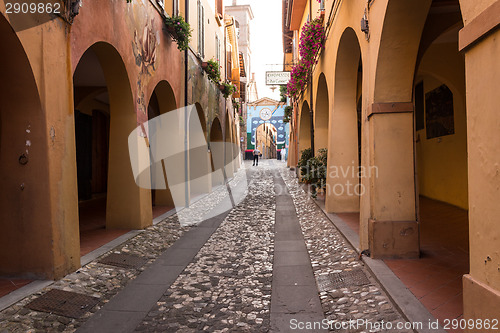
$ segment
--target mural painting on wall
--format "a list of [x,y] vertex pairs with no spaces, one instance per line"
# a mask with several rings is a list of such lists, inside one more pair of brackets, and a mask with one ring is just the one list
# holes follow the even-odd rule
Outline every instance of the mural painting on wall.
[[155,33],[152,29],[152,26],[154,26],[154,19],[152,19],[150,23],[145,26],[142,33],[142,36],[140,37],[137,30],[134,30],[134,38],[132,43],[133,53],[135,57],[136,65],[140,67],[140,74],[152,74],[156,69],[155,65],[156,59],[157,41],[159,41]]
[[[285,145],[287,134],[287,127],[285,123],[283,123],[284,111],[284,105],[265,106],[249,107],[247,110],[247,149],[253,149],[255,145],[256,133],[258,127],[264,123],[268,123],[274,126],[277,132],[277,141],[278,149]],[[269,110],[271,112],[262,112],[265,110]]]
[[454,121],[453,98],[453,94],[447,86],[443,84],[437,88],[425,94],[425,112],[426,134],[428,139],[454,134]]
[[264,121],[258,117],[252,117],[251,122],[251,127],[252,139],[251,141],[252,145],[255,145],[255,141],[257,128],[261,125],[265,123],[269,123],[271,124],[276,128],[277,132],[277,144],[284,144],[285,142],[285,127],[283,123],[283,116],[275,116],[277,117],[273,117],[268,121]]
[[[158,27],[155,19],[150,17],[157,14],[154,12],[150,13],[150,5],[141,1],[134,1],[132,4],[132,15],[128,16],[130,19],[128,23],[131,31],[133,31],[133,39],[131,42],[132,51],[135,59],[135,63],[139,70],[137,77],[136,88],[137,88],[136,103],[137,123],[141,125],[148,121],[147,106],[148,101],[145,97],[144,89],[148,86],[149,81],[157,69],[157,60],[159,49],[161,28]],[[146,136],[146,132],[142,132],[140,136]]]

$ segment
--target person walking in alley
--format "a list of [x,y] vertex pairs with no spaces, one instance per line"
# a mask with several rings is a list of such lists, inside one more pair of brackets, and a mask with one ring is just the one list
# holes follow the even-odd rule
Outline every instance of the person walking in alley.
[[253,152],[253,166],[258,166],[258,160],[259,156],[261,153],[258,149],[257,147],[256,147]]

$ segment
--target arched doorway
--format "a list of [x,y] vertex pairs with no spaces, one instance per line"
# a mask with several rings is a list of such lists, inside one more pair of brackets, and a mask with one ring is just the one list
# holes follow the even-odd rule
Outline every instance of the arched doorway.
[[[170,189],[168,185],[168,181],[165,176],[166,172],[165,165],[165,161],[162,160],[160,163],[155,163],[151,165],[151,180],[152,184],[151,189],[151,196],[153,211],[153,217],[156,217],[174,208],[175,206]],[[174,93],[170,85],[167,81],[161,81],[156,86],[149,100],[148,109],[148,120],[151,120],[168,112],[175,110],[177,106]],[[159,123],[154,121],[148,123],[148,137],[153,138],[158,138],[162,135],[157,136],[157,132],[161,129],[156,126]],[[159,145],[163,144],[167,145],[170,143],[156,143]]]
[[321,73],[318,82],[317,87],[316,102],[316,106],[314,114],[314,126],[315,138],[314,136],[315,143],[314,145],[316,150],[324,148],[328,149],[328,141],[329,119],[330,110],[329,109],[329,96],[327,84],[325,76],[323,73]]
[[362,88],[362,71],[361,52],[356,34],[353,29],[347,28],[341,37],[338,50],[335,70],[334,89],[334,102],[331,117],[332,117],[329,141],[327,183],[326,209],[331,212],[342,213],[356,213],[348,217],[349,221],[355,220],[359,221],[359,202],[362,191],[359,177],[360,153],[360,128],[357,108]]
[[225,161],[224,160],[226,175],[228,179],[234,177],[234,171],[233,158],[234,160],[233,151],[233,139],[232,141],[233,135],[233,128],[230,113],[227,109],[225,120],[225,129],[224,133],[225,143],[224,147]]
[[275,126],[269,122],[265,122],[257,127],[255,131],[256,139],[256,143],[255,145],[259,150],[262,154],[262,159],[277,159],[277,130]]
[[[0,221],[2,230],[0,234],[0,275],[9,277],[52,278],[56,272],[54,260],[54,250],[61,250],[53,242],[55,229],[51,215],[51,196],[49,182],[49,172],[47,126],[36,83],[29,60],[20,41],[6,19],[0,13],[0,34],[3,40],[0,44],[2,67],[0,75]],[[78,262],[66,263],[61,264],[66,268],[71,265],[77,267]]]
[[211,153],[212,179],[213,186],[216,186],[224,184],[224,176],[223,172],[224,164],[224,141],[222,129],[220,122],[218,118],[214,118],[210,130],[210,136],[209,145]]
[[[430,310],[433,315],[442,320],[449,317],[458,318],[464,314],[461,306],[462,276],[469,272],[468,184],[465,67],[464,55],[459,52],[458,35],[463,23],[458,0],[445,3],[437,1],[432,2],[422,34],[417,59],[417,69],[415,75],[413,100],[415,107],[415,154],[417,217],[420,227],[420,244],[421,256],[428,261],[427,269],[431,277],[440,283],[429,289],[427,295],[416,295],[425,305],[431,297],[435,302]],[[453,312],[448,312],[446,317],[441,313],[444,308],[449,309],[450,304],[454,304]],[[434,266],[441,266],[442,272],[438,278],[433,270]],[[443,294],[440,288],[454,288],[454,292]]]
[[240,148],[240,144],[238,138],[238,134],[239,132],[235,125],[233,132],[232,140],[233,144],[232,143],[233,155],[233,163],[235,172],[240,168],[241,164]]
[[297,160],[300,160],[301,154],[302,156],[302,151],[311,147],[311,133],[310,129],[311,124],[310,119],[310,111],[309,106],[307,101],[304,101],[301,108],[300,115],[298,135],[298,153]]
[[[389,2],[383,29],[379,57],[377,61],[374,97],[370,127],[373,137],[371,161],[378,166],[378,178],[372,180],[371,207],[373,221],[371,222],[374,244],[385,237],[391,238],[391,243],[395,246],[388,252],[384,249],[376,249],[381,258],[388,254],[393,257],[423,257],[420,261],[385,260],[388,264],[414,294],[437,319],[462,317],[462,275],[468,273],[468,232],[467,209],[468,205],[467,162],[467,130],[465,106],[465,60],[458,50],[458,32],[463,26],[459,1],[428,1]],[[392,236],[380,233],[379,224],[386,228],[389,223],[394,231]],[[405,263],[405,272],[413,275],[412,280],[400,273],[400,265]],[[426,283],[420,284],[415,281],[415,277],[425,277]],[[384,161],[392,160],[392,165]],[[400,231],[406,229],[406,235]]]
[[81,250],[82,255],[105,243],[125,231],[108,233],[106,237],[97,230],[112,229],[140,229],[152,224],[150,190],[137,187],[133,176],[128,149],[128,136],[137,127],[137,121],[132,94],[125,66],[119,53],[110,44],[99,42],[90,47],[81,57],[73,75],[75,119],[75,132],[80,225],[82,243]]
[[196,103],[194,107],[190,110],[189,125],[189,155],[190,189],[190,194],[191,200],[202,194],[210,192],[212,184],[211,177],[212,168],[211,170],[210,154],[208,154],[207,137],[207,131],[206,118],[203,109],[199,103]]

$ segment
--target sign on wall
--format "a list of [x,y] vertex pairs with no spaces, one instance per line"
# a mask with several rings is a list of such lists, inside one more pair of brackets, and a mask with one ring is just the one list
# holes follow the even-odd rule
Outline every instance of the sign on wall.
[[290,72],[276,71],[266,71],[266,85],[286,85],[289,81],[291,77],[291,76]]

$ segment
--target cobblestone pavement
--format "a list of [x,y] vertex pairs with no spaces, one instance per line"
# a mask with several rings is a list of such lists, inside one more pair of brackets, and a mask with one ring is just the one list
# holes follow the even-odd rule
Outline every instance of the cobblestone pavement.
[[[395,324],[404,321],[380,287],[365,269],[356,252],[343,238],[323,213],[302,189],[297,180],[282,163],[263,160],[258,168],[249,166],[251,179],[248,189],[248,196],[234,208],[192,261],[185,269],[135,330],[149,332],[268,332],[270,325],[270,307],[274,244],[275,198],[272,172],[280,171],[295,205],[316,279],[320,280],[327,275],[361,269],[369,280],[365,285],[334,288],[321,286],[319,294],[326,319],[331,320],[332,331],[347,332],[387,331],[374,326],[370,329],[340,329],[334,324],[345,323],[350,320],[365,319],[375,323],[388,323]],[[37,293],[0,312],[0,333],[13,332],[73,332],[140,273],[189,228],[180,226],[177,215],[173,215],[116,248],[111,252],[133,254],[147,259],[146,264],[139,269],[126,269],[93,262]],[[77,319],[26,309],[24,305],[51,289],[59,289],[81,293],[99,298],[99,303],[81,318]],[[199,207],[212,207],[221,200],[222,192],[215,191],[213,195],[198,201]],[[199,214],[199,212],[185,212],[185,214]],[[407,332],[394,329],[390,332]]]
[[275,203],[273,180],[269,172],[264,172],[250,183],[246,199],[231,212],[194,259],[160,300],[136,330],[152,332],[199,332],[203,331],[216,332],[268,332],[269,325],[273,254]]
[[[396,329],[398,323],[404,324],[404,319],[396,309],[377,283],[364,268],[364,264],[359,260],[356,252],[298,183],[297,178],[285,168],[279,170],[293,199],[308,251],[315,276],[317,280],[332,274],[355,271],[361,269],[369,279],[369,284],[358,286],[352,286],[341,288],[327,288],[319,291],[322,305],[326,317],[330,322],[331,330],[341,332],[412,332],[412,330]],[[341,324],[357,321],[369,324],[357,325],[342,329]]]
[[[128,269],[102,264],[94,261],[62,279],[6,309],[0,313],[0,332],[72,332],[77,328],[94,313],[100,309],[104,304],[127,284],[141,273],[162,252],[179,238],[189,228],[181,228],[174,215],[147,230],[114,249],[112,253],[124,253],[138,256],[147,259],[146,265],[138,269]],[[48,313],[30,310],[24,306],[51,289],[58,289],[80,293],[99,298],[99,303],[81,318],[75,319]]]
[[[170,246],[191,227],[179,222],[179,213],[167,218],[154,226],[150,227],[124,243],[113,249],[112,253],[133,255],[146,259],[146,263],[138,269],[127,269],[103,264],[98,262],[102,257],[88,264],[71,274],[0,312],[0,333],[21,332],[73,332],[130,282],[146,269],[161,253]],[[45,312],[34,311],[24,306],[52,289],[58,289],[75,292],[99,298],[99,303],[80,318],[76,319]],[[226,198],[227,194],[224,186],[219,186],[210,194],[193,204],[190,209],[183,210],[181,218],[184,222],[190,218],[199,220],[199,216],[205,214]],[[234,178],[232,182],[246,181],[245,170],[241,170]]]

